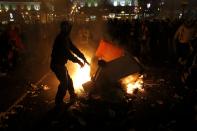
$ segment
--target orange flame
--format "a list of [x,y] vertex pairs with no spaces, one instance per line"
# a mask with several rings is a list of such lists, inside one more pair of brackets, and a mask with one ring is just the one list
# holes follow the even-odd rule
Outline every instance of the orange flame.
[[90,73],[90,66],[86,64],[85,65],[82,69],[78,64],[74,64],[69,62],[68,67],[70,69],[68,69],[72,79],[73,79],[73,83],[74,87],[76,93],[79,94],[83,93],[84,90],[83,89],[82,84],[86,83],[86,82],[91,80]]
[[123,87],[124,88],[125,88],[127,93],[129,94],[133,94],[133,92],[137,89],[142,92],[145,90],[141,87],[143,87],[143,75],[141,75],[137,73],[135,74],[133,74],[128,76],[121,79],[120,82]]

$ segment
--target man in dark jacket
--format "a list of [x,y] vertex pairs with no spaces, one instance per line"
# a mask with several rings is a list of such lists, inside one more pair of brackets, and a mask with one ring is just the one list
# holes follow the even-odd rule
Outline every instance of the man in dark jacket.
[[[86,62],[87,63],[88,63],[86,59],[79,49],[77,49],[70,39],[69,35],[71,31],[72,26],[71,25],[68,21],[63,21],[61,24],[61,30],[59,34],[57,35],[55,40],[54,43],[51,56],[51,64],[50,66],[52,70],[53,71],[60,82],[57,93],[55,98],[55,102],[56,106],[62,106],[64,97],[66,94],[67,89],[70,95],[70,101],[73,102],[74,102],[77,96],[75,94],[72,80],[69,75],[66,67],[65,66],[65,65],[69,59],[70,60],[75,63],[78,63],[82,68]],[[73,53],[75,54],[85,62],[81,62],[78,58],[73,55]]]

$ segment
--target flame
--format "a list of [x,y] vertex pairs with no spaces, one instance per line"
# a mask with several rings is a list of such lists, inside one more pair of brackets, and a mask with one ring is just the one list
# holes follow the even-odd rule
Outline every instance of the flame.
[[79,67],[78,65],[77,69],[76,67],[73,75],[73,82],[76,93],[80,93],[84,91],[82,85],[84,83],[90,80],[91,79],[90,76],[90,69],[89,65],[86,64],[83,68]]
[[143,75],[141,75],[137,73],[135,74],[133,74],[123,78],[120,80],[121,84],[126,90],[127,93],[129,94],[133,94],[133,92],[137,89],[142,92],[145,90],[141,87],[143,87]]
[[78,64],[69,62],[68,65],[69,70],[68,68],[68,70],[70,74],[73,81],[74,88],[76,93],[79,94],[83,93],[84,91],[82,85],[82,84],[86,83],[86,82],[91,80],[90,73],[90,66],[86,64],[85,65],[82,69]]

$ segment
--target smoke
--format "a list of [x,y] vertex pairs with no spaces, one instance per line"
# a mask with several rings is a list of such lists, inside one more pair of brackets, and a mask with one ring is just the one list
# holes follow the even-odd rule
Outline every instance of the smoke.
[[103,39],[108,42],[117,46],[124,48],[128,45],[128,40],[130,37],[131,26],[131,22],[127,20],[110,19],[106,21],[104,20],[99,20],[91,22],[81,24],[77,23],[74,24],[73,27],[71,34],[71,38],[72,38],[74,44],[82,50],[88,54],[88,56],[89,56],[93,57],[95,53],[101,39]]
[[103,34],[103,30],[104,26],[103,25],[103,21],[94,21],[96,22],[82,23],[75,23],[73,24],[73,28],[71,34],[71,38],[74,44],[80,49],[88,55],[88,56],[93,57],[95,53],[99,43],[102,38]]

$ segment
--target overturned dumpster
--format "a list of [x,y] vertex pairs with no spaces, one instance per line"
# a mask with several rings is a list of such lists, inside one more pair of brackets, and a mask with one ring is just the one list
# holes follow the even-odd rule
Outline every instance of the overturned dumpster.
[[83,84],[83,89],[84,87],[85,92],[91,95],[99,96],[99,98],[101,98],[105,100],[114,102],[121,101],[124,97],[124,92],[129,93],[126,88],[130,88],[132,83],[134,87],[135,86],[137,86],[132,82],[137,82],[138,78],[141,78],[141,75],[143,70],[141,66],[139,61],[128,53],[122,48],[107,41],[103,40],[101,40],[96,52],[95,57],[92,63],[91,64],[91,75],[92,79],[88,82]]

